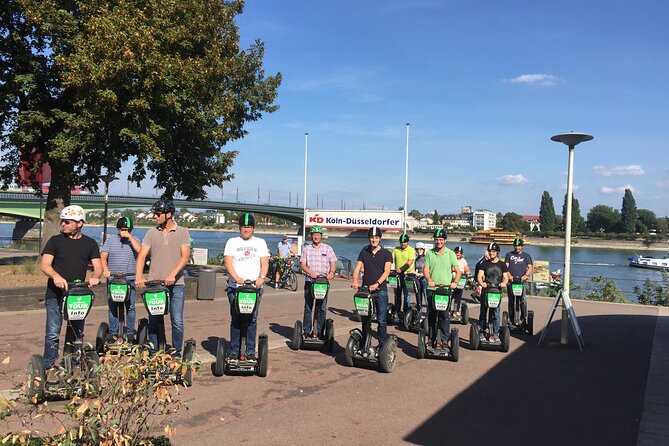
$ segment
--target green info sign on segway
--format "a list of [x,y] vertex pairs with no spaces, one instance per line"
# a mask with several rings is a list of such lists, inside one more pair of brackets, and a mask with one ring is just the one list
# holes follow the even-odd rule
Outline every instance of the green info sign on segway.
[[86,288],[73,288],[63,301],[63,314],[65,319],[71,321],[77,321],[84,320],[88,314],[92,306],[93,300],[93,295],[89,288],[85,287]]
[[144,294],[144,303],[149,314],[153,316],[161,316],[169,314],[169,300],[168,296],[169,290],[162,286],[153,286],[148,288]]
[[240,291],[237,296],[237,300],[238,312],[241,314],[252,314],[254,309],[256,305],[258,295],[257,291]]
[[125,302],[130,291],[130,287],[125,279],[121,282],[115,283],[115,280],[119,279],[113,279],[109,285],[109,291],[112,302],[118,303]]
[[434,306],[437,311],[448,311],[450,304],[450,294],[447,289],[442,287],[438,287],[438,288],[434,290]]

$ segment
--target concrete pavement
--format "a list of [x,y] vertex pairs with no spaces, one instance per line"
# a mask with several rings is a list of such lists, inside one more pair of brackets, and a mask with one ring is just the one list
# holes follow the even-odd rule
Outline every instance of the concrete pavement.
[[[317,442],[321,444],[481,444],[501,441],[519,444],[592,444],[633,445],[668,444],[669,434],[666,423],[669,400],[667,381],[669,358],[667,343],[669,311],[653,307],[574,301],[586,344],[585,351],[559,345],[559,318],[550,325],[546,344],[537,347],[538,336],[513,336],[509,353],[468,350],[469,326],[459,326],[461,342],[460,362],[415,359],[417,335],[390,327],[389,332],[398,335],[400,349],[395,370],[390,374],[345,366],[343,349],[350,329],[360,325],[352,319],[352,293],[347,280],[334,280],[329,299],[329,316],[335,320],[337,346],[332,354],[310,351],[291,351],[287,346],[295,319],[302,319],[302,292],[267,289],[260,308],[259,331],[268,333],[271,346],[268,377],[213,377],[210,366],[218,336],[229,337],[229,307],[223,291],[223,278],[220,274],[215,301],[188,301],[185,318],[186,336],[197,339],[199,355],[205,364],[191,387],[182,392],[190,410],[180,412],[173,420],[176,427],[175,445],[200,445],[228,443],[301,444]],[[0,378],[0,389],[9,389],[22,380],[26,364],[31,354],[41,353],[44,330],[44,310],[0,314],[0,357],[11,356],[4,376]],[[541,329],[553,299],[530,297],[530,306],[535,312],[535,332]],[[94,308],[87,322],[87,340],[92,340],[99,323],[107,318],[104,308]],[[474,306],[469,316],[478,317],[478,306]],[[146,313],[142,306],[138,305],[138,318]]]

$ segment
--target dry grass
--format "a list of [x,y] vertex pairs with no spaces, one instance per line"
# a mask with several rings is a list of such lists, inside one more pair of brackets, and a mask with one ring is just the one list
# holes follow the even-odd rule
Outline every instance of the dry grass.
[[47,278],[39,269],[35,261],[33,260],[27,260],[21,263],[13,265],[0,265],[0,289],[5,288],[31,287],[36,286],[46,286]]

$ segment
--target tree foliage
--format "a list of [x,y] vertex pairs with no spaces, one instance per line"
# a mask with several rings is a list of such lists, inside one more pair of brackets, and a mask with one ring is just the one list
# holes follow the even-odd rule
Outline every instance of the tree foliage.
[[642,234],[646,235],[651,230],[658,230],[658,220],[655,213],[649,210],[645,209],[637,209],[637,226],[636,231]]
[[504,214],[498,226],[500,226],[507,231],[518,232],[525,232],[529,231],[529,223],[522,220],[522,216],[512,212]]
[[587,227],[594,232],[615,232],[620,220],[620,213],[609,206],[601,205],[595,205],[590,211],[587,216]]
[[432,216],[433,224],[437,225],[440,224],[441,224],[441,220],[439,214],[435,208],[433,215]]
[[[0,0],[2,4],[0,31],[0,69],[2,144],[0,166],[0,177],[5,187],[15,181],[22,161],[36,174],[42,163],[50,163],[52,174],[46,209],[46,222],[57,222],[60,207],[69,204],[71,187],[78,186],[92,191],[97,189],[101,173],[119,173],[122,163],[129,161],[134,167],[128,179],[138,184],[148,175],[168,198],[180,193],[189,198],[205,198],[205,186],[220,186],[233,177],[228,171],[237,152],[223,150],[225,145],[246,135],[245,124],[277,109],[274,104],[281,75],[266,76],[262,66],[264,51],[262,42],[256,41],[246,49],[240,49],[238,29],[234,19],[243,10],[243,1],[200,0],[193,2],[177,2],[166,0]],[[36,185],[34,174],[26,182]]]
[[669,273],[662,271],[662,285],[648,279],[646,279],[641,287],[637,286],[634,287],[634,294],[636,295],[638,303],[645,305],[669,306]]
[[635,201],[631,189],[625,189],[624,197],[622,201],[621,216],[620,220],[621,232],[632,234],[636,231],[637,221],[637,210]]
[[552,198],[548,191],[544,191],[541,200],[539,213],[541,229],[542,231],[549,232],[556,230],[556,217],[555,210]]
[[[571,230],[575,232],[581,232],[585,230],[585,221],[581,214],[579,201],[572,195],[572,213],[571,224],[572,222]],[[564,229],[566,232],[567,194],[565,193],[562,211]]]

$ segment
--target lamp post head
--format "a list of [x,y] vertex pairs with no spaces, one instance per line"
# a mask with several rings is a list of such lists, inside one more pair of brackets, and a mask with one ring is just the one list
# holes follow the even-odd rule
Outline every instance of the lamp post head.
[[107,185],[113,181],[119,179],[112,174],[108,174],[100,176],[100,179]]
[[557,142],[561,142],[569,146],[574,146],[580,143],[592,140],[593,136],[584,133],[574,132],[568,132],[570,133],[559,134],[551,137],[551,140]]

